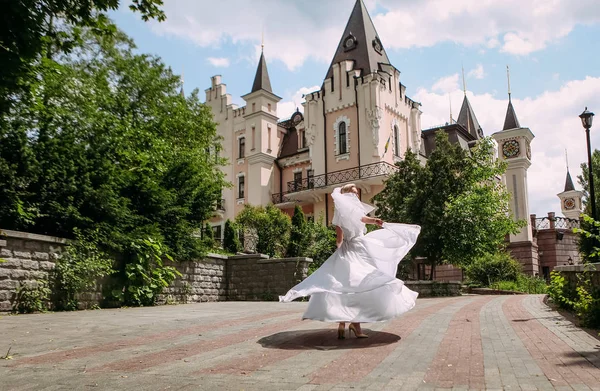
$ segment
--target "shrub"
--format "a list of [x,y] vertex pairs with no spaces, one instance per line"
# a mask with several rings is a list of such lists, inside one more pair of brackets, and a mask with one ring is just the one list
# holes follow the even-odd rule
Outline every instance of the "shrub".
[[39,280],[34,283],[26,284],[20,286],[16,289],[13,311],[23,314],[24,313],[45,312],[48,308],[51,292],[46,281]]
[[477,259],[465,268],[465,274],[469,281],[484,286],[488,286],[499,281],[512,281],[516,282],[521,273],[521,265],[506,252],[500,252],[493,254],[487,254]]
[[246,205],[237,217],[236,221],[241,227],[246,234],[251,232],[256,235],[256,242],[255,251],[272,257],[284,255],[288,244],[291,225],[290,217],[284,213],[279,209],[272,205],[255,207]]
[[299,205],[295,205],[294,214],[291,220],[291,230],[289,243],[286,255],[289,257],[295,257],[302,256],[302,254],[306,252],[310,239],[309,234],[307,231],[307,222],[302,209]]
[[223,244],[224,250],[234,254],[241,251],[241,244],[238,235],[238,231],[235,226],[235,224],[228,219],[225,224],[224,231],[224,240]]
[[125,273],[127,280],[124,295],[124,300],[127,305],[143,306],[154,305],[157,297],[162,291],[174,281],[176,277],[182,275],[173,267],[163,265],[163,258],[172,261],[172,257],[165,252],[165,246],[159,241],[149,238],[147,239],[140,239],[132,243],[133,257],[132,261],[127,264],[125,269]]
[[76,240],[69,243],[64,254],[57,260],[55,270],[56,293],[55,300],[57,309],[66,310],[78,310],[78,295],[82,293],[89,292],[95,285],[99,278],[112,274],[114,271],[112,267],[113,261],[108,256],[98,249],[98,235],[97,231],[91,233],[85,236],[76,230]]
[[528,275],[520,274],[515,281],[500,281],[492,285],[493,288],[501,290],[520,292],[532,294],[541,294],[546,293],[547,289],[546,282],[542,279],[538,277],[526,276]]

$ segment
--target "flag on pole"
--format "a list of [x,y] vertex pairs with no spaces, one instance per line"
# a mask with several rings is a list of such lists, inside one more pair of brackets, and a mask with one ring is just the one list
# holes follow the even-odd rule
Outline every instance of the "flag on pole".
[[391,131],[388,137],[388,141],[387,139],[384,149],[384,152],[382,156],[382,158],[384,157],[389,147],[389,146],[391,139],[391,134],[392,136]]

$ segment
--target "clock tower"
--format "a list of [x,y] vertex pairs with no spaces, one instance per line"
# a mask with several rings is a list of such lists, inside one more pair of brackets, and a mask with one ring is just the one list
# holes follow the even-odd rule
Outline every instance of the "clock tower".
[[531,164],[531,142],[534,136],[530,129],[520,125],[511,101],[509,91],[509,101],[503,130],[495,133],[492,136],[498,144],[499,149],[498,158],[506,162],[508,167],[503,180],[511,196],[510,209],[514,220],[522,220],[527,224],[516,234],[511,234],[509,248],[513,257],[519,260],[524,267],[524,271],[529,274],[539,273],[537,245],[534,241],[529,211],[528,198],[527,171]]
[[565,217],[570,219],[579,220],[583,210],[582,203],[582,198],[583,194],[582,191],[575,190],[572,179],[567,168],[567,173],[564,191],[556,195],[561,199],[561,208],[562,212]]

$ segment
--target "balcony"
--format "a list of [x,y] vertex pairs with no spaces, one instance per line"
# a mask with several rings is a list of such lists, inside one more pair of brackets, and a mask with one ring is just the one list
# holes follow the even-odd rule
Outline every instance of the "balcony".
[[220,199],[215,202],[213,207],[214,215],[214,216],[218,216],[223,217],[225,212],[225,199]]
[[397,170],[396,166],[384,162],[380,162],[359,167],[355,167],[350,169],[336,171],[316,176],[304,178],[300,180],[289,181],[287,184],[287,192],[274,194],[273,193],[272,200],[274,204],[298,201],[304,201],[309,200],[311,194],[316,193],[315,190],[322,190],[317,193],[324,193],[334,186],[352,182],[379,182],[378,177],[387,177]]

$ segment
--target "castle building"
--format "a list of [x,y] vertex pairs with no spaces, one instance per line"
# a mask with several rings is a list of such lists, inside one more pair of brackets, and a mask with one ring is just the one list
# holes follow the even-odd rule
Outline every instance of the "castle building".
[[[264,53],[260,57],[251,92],[242,96],[246,106],[234,105],[220,76],[212,76],[210,88],[206,89],[206,104],[211,107],[217,126],[218,135],[222,137],[222,154],[231,163],[222,169],[227,179],[234,186],[225,189],[214,218],[210,222],[214,229],[216,238],[222,238],[223,224],[228,219],[234,219],[246,204],[257,205],[272,204],[291,215],[296,204],[301,205],[305,214],[314,218],[323,217],[328,225],[333,217],[333,203],[330,197],[333,188],[349,183],[355,183],[359,189],[361,199],[367,203],[382,189],[384,180],[396,170],[395,165],[409,149],[417,153],[424,162],[435,147],[435,131],[442,130],[448,133],[450,141],[471,148],[484,134],[466,94],[457,120],[441,126],[423,130],[421,126],[421,105],[407,96],[398,69],[391,64],[381,40],[362,0],[356,1],[320,89],[305,95],[304,115],[298,110],[289,119],[281,120],[278,116],[278,102],[282,99],[272,91]],[[528,128],[520,127],[510,98],[503,130],[492,134],[501,151],[499,158],[507,161],[509,168],[503,180],[513,196],[511,208],[515,218],[529,221],[519,234],[511,236],[511,251],[523,262],[530,273],[538,270],[536,245],[533,240],[527,197],[527,170],[531,163],[530,143],[534,136]],[[573,199],[580,205],[582,196],[565,190],[565,201]]]

